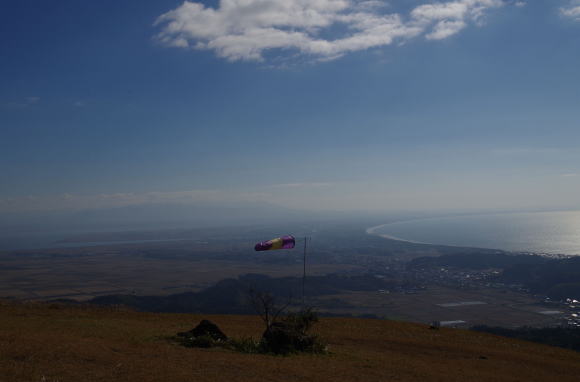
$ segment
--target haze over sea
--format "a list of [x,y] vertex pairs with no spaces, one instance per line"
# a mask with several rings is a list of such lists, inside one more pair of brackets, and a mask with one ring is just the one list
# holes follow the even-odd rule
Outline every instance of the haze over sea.
[[490,248],[514,251],[554,254],[580,255],[580,211],[567,211],[563,212],[544,212],[495,214],[460,216],[413,220],[387,224],[369,229],[370,233],[395,239],[422,243],[457,246]]

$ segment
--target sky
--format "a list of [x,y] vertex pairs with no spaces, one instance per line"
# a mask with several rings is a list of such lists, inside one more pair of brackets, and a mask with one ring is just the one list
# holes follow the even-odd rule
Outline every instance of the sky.
[[271,205],[309,211],[370,211],[576,208],[580,202],[580,0],[457,0],[451,1],[417,0],[362,1],[356,0],[226,0],[216,1],[100,0],[4,0],[0,8],[0,214],[27,214],[161,204],[221,205]]

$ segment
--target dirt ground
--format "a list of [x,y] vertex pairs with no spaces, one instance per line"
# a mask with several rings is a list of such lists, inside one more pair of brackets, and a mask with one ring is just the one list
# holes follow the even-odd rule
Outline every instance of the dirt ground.
[[64,382],[75,381],[347,381],[577,381],[580,374],[580,353],[458,329],[430,330],[424,325],[382,320],[360,319],[323,319],[315,329],[328,342],[330,355],[275,356],[242,354],[219,349],[194,349],[180,347],[167,339],[175,333],[190,329],[205,317],[217,323],[227,335],[234,337],[259,337],[262,330],[261,322],[254,316],[208,316],[177,314],[152,314],[113,309],[62,306],[36,303],[18,304],[8,302],[0,304],[0,374],[2,382],[23,381]]

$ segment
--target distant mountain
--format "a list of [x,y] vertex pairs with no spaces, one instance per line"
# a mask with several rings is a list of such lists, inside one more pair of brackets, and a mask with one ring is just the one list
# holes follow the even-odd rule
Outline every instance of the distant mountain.
[[133,205],[115,208],[99,209],[90,209],[78,211],[65,211],[13,214],[0,214],[0,237],[10,234],[16,234],[26,232],[45,232],[68,231],[74,232],[87,231],[105,231],[148,229],[166,229],[187,227],[194,228],[199,227],[261,224],[265,222],[286,221],[294,219],[312,217],[318,215],[307,211],[289,209],[271,204],[246,202],[247,203],[213,204],[179,204],[169,203]]

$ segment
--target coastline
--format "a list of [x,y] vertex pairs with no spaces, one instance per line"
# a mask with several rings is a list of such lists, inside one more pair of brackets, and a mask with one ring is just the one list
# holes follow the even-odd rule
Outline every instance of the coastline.
[[376,230],[393,223],[386,223],[384,224],[367,228],[365,231],[368,235],[377,236],[390,240],[392,240],[409,243],[415,244],[430,245],[437,245],[437,244],[422,242],[409,240],[390,235],[384,234],[379,234],[375,232]]
[[416,241],[400,238],[392,235],[376,233],[377,230],[394,223],[386,223],[379,225],[370,227],[365,230],[366,234],[383,238],[388,240],[392,240],[406,243],[433,246],[438,246],[458,248],[463,248],[487,250],[500,251],[506,254],[519,255],[540,256],[553,259],[562,259],[575,257],[580,255],[567,254],[561,253],[550,253],[527,251],[517,251],[501,249],[497,248],[479,247],[445,244],[440,244]]

